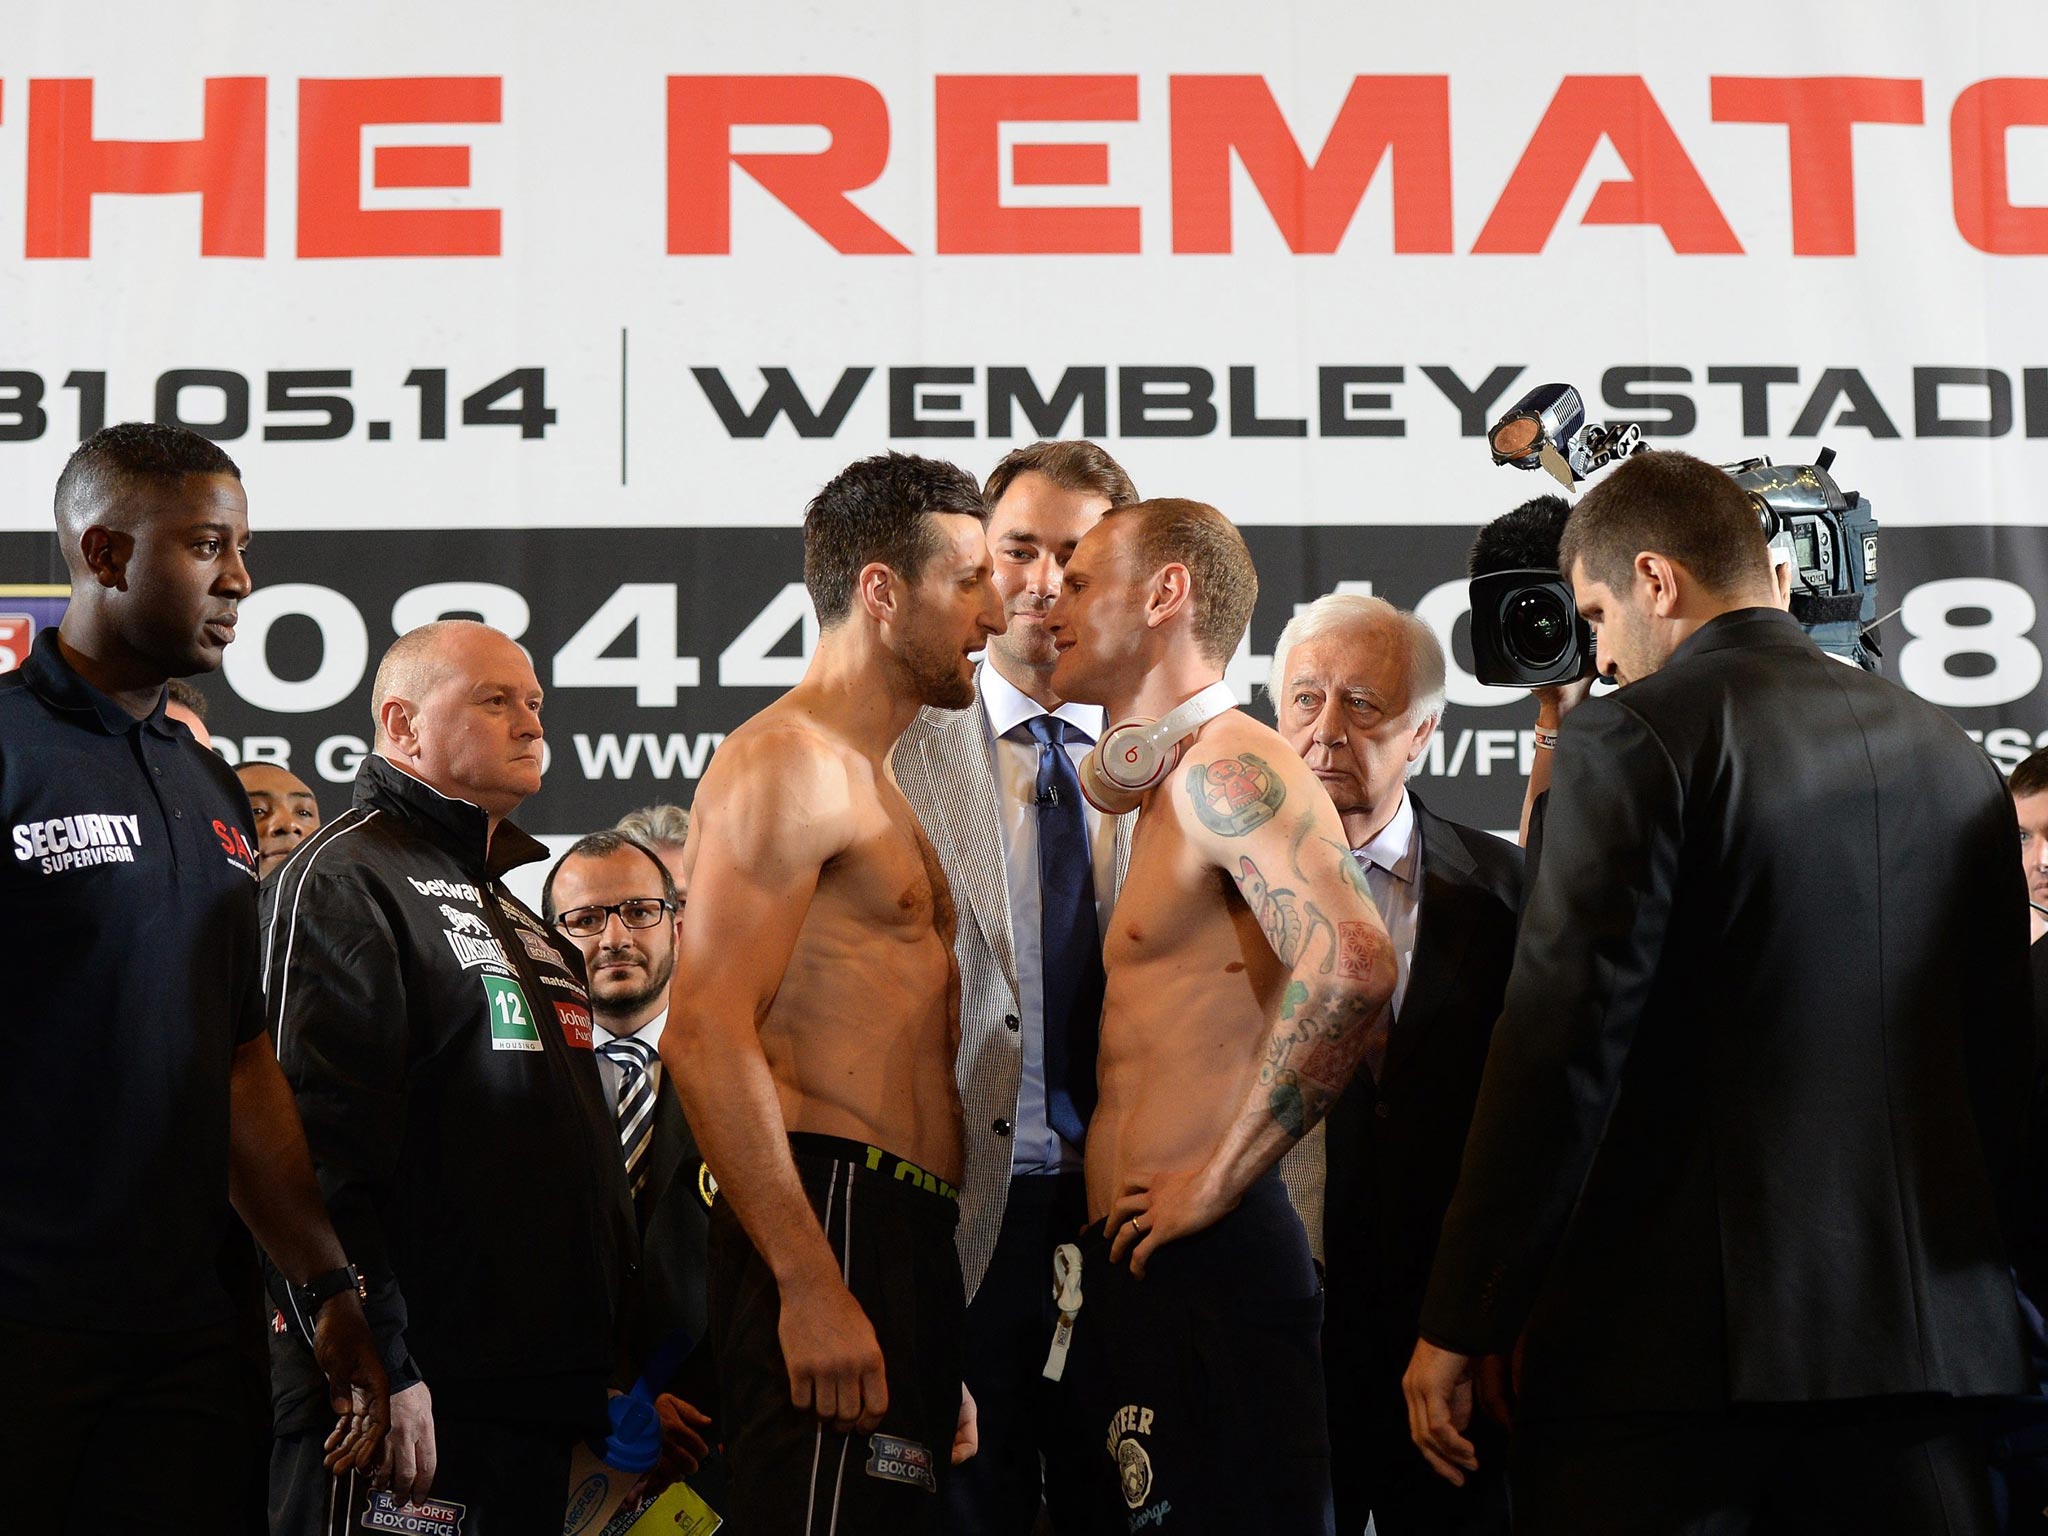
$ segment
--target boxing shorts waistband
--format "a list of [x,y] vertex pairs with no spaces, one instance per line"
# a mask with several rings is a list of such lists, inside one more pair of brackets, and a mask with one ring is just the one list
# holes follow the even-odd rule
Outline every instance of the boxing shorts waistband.
[[948,1210],[958,1211],[959,1189],[914,1162],[867,1142],[812,1132],[789,1132],[787,1140],[801,1172],[805,1165],[836,1164],[908,1192],[924,1194]]

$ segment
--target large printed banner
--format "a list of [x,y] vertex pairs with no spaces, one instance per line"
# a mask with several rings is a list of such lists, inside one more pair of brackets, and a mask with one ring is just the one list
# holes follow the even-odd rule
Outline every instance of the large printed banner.
[[1575,381],[1598,415],[1717,461],[1837,452],[1836,475],[1877,509],[1885,666],[2013,762],[2048,731],[2035,595],[2048,587],[2048,12],[2026,1],[1724,4],[1702,28],[1667,8],[1591,0],[1543,25],[1523,6],[1382,7],[1309,0],[1262,13],[1200,0],[1093,7],[364,4],[329,15],[228,0],[202,10],[127,3],[53,5],[0,40],[0,585],[62,581],[48,534],[50,489],[70,447],[104,421],[181,420],[237,457],[251,493],[258,591],[211,696],[228,752],[282,758],[333,802],[362,748],[374,659],[399,629],[445,613],[477,613],[521,635],[549,692],[550,777],[527,823],[573,833],[655,797],[685,801],[720,737],[799,673],[812,633],[794,531],[806,498],[846,460],[887,447],[953,457],[978,472],[1036,436],[1096,436],[1149,492],[1213,500],[1248,530],[1265,591],[1233,679],[1247,698],[1293,605],[1346,582],[1418,607],[1453,645],[1452,708],[1422,784],[1436,809],[1492,828],[1514,825],[1530,706],[1470,682],[1460,575],[1473,528],[1550,484],[1488,463],[1484,427],[1534,383]]

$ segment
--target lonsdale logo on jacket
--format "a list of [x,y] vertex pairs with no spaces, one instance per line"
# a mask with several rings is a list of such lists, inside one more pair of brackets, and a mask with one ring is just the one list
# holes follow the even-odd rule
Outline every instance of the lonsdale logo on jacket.
[[510,972],[512,968],[502,947],[482,917],[442,903],[438,909],[448,924],[444,935],[464,969],[480,966]]

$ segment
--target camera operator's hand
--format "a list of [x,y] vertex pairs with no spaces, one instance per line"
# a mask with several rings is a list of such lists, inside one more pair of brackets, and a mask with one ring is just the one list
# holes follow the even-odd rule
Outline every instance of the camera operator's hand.
[[1594,680],[1591,676],[1565,683],[1533,688],[1529,691],[1538,704],[1537,728],[1552,731],[1556,730],[1562,719],[1589,696]]
[[1554,737],[1564,717],[1589,697],[1595,679],[1589,676],[1564,683],[1530,689],[1538,705],[1536,725],[1538,745],[1533,757],[1521,813],[1519,843],[1527,848],[1535,804],[1549,787],[1551,768],[1551,750],[1543,744],[1545,736]]

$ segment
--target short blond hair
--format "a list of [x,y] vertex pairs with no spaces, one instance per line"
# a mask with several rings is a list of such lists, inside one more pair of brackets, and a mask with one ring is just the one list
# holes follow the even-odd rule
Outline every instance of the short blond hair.
[[1127,519],[1133,530],[1132,554],[1144,579],[1170,564],[1181,564],[1189,573],[1191,585],[1192,630],[1203,657],[1220,665],[1229,661],[1245,633],[1257,601],[1257,574],[1247,546],[1235,525],[1214,507],[1192,500],[1163,498],[1110,509],[1103,518]]

